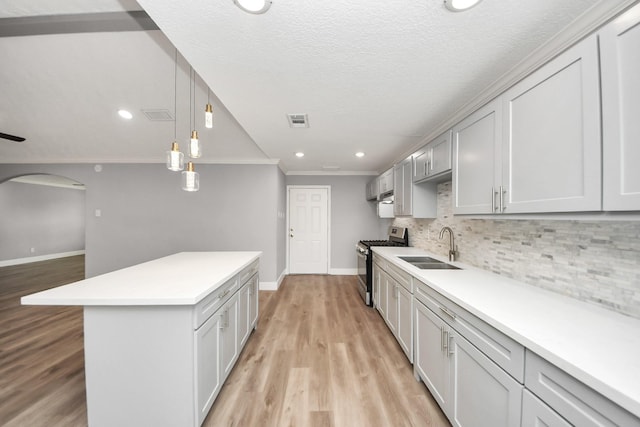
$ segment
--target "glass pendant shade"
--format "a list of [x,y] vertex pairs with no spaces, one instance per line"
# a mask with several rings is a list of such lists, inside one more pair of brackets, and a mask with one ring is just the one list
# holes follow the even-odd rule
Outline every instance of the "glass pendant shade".
[[194,166],[192,162],[188,162],[186,170],[182,172],[182,189],[186,191],[190,191],[191,192],[199,190],[199,174],[194,170]]
[[208,128],[212,128],[213,126],[213,112],[212,105],[209,103],[206,104],[205,113],[205,127]]
[[179,151],[178,142],[173,142],[170,150],[166,152],[166,164],[168,169],[172,171],[180,171],[184,169],[184,154]]
[[200,143],[198,137],[198,132],[194,129],[191,134],[191,137],[189,145],[189,156],[192,158],[198,158],[202,155]]

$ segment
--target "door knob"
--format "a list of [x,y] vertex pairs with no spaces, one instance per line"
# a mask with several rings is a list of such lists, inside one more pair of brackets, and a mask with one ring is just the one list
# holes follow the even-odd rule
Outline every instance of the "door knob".
[[293,238],[294,237],[293,234],[290,234],[290,237]]

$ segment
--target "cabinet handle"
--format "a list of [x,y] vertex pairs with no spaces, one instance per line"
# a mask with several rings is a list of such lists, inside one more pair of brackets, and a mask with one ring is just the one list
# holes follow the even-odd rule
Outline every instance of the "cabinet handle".
[[450,317],[455,320],[456,318],[456,314],[444,307],[439,306],[440,310],[446,314]]
[[451,356],[454,354],[454,350],[452,345],[451,344],[451,339],[452,341],[454,337],[453,336],[449,334],[447,339],[448,343],[447,345],[448,349],[447,355],[450,356]]
[[506,202],[505,197],[507,190],[505,187],[504,189],[501,185],[500,190],[501,194],[500,195],[500,202],[501,212],[504,212],[506,209]]
[[443,347],[443,351],[447,353],[448,354],[449,335],[449,333],[447,330],[443,330],[443,343],[444,343]]
[[224,318],[224,313],[223,313],[221,314],[220,315],[220,321],[219,328],[220,330],[224,330],[225,329]]
[[492,195],[491,196],[491,211],[494,212],[496,211],[496,200],[495,200],[497,193],[494,187],[492,187],[491,190]]
[[227,295],[229,294],[230,290],[228,289],[224,291],[218,298],[218,299],[222,299],[223,298]]

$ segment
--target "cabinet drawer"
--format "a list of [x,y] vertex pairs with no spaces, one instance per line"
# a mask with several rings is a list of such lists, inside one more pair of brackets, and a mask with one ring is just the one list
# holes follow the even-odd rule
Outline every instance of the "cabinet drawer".
[[524,360],[525,356],[524,347],[486,323],[441,295],[426,284],[416,279],[416,287],[414,296],[420,301],[441,317],[460,334],[520,383],[524,383]]
[[219,309],[222,305],[238,288],[238,276],[236,275],[206,297],[195,306],[194,325],[194,329],[198,328],[212,315]]
[[571,427],[571,425],[552,409],[525,388],[523,395],[522,418],[521,427],[538,427],[542,426],[555,427]]
[[392,278],[398,283],[411,293],[413,293],[412,284],[412,276],[400,268],[396,266],[391,263],[387,263],[385,270],[389,275]]
[[530,351],[526,352],[525,387],[528,389],[573,425],[586,427],[599,426],[608,427],[617,426],[621,427],[640,426],[640,420],[625,410],[555,366]]
[[254,262],[247,267],[240,273],[239,278],[239,283],[240,285],[244,285],[252,276],[258,272],[259,268],[259,260],[255,260]]

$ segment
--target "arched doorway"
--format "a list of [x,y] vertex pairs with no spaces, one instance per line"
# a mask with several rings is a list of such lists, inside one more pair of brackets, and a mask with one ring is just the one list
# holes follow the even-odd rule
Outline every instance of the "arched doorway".
[[85,246],[85,184],[63,176],[47,174],[30,174],[11,178],[0,183],[0,267],[84,254]]

